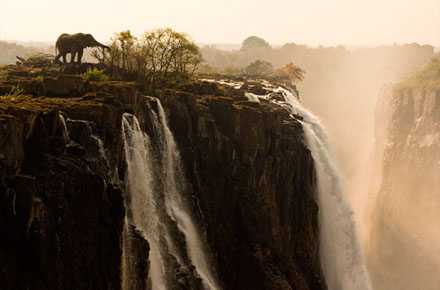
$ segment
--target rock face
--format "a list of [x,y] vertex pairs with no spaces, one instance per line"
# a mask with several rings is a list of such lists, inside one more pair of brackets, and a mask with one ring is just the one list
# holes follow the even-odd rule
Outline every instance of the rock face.
[[376,143],[377,174],[381,176],[376,183],[378,192],[372,216],[373,222],[368,253],[369,265],[376,290],[395,289],[403,290],[416,289],[423,283],[423,289],[438,289],[440,280],[437,274],[440,267],[440,249],[437,245],[440,238],[437,221],[440,217],[437,210],[440,203],[440,180],[439,176],[440,152],[440,90],[430,89],[391,89],[387,89],[377,110]]
[[322,289],[318,255],[318,226],[317,215],[318,209],[314,200],[315,180],[313,161],[302,140],[302,127],[297,121],[289,117],[286,111],[267,103],[258,104],[244,101],[237,101],[229,97],[196,96],[185,94],[170,94],[162,97],[162,101],[169,112],[171,126],[179,143],[199,209],[199,219],[205,223],[209,244],[213,250],[217,259],[219,275],[226,289]]
[[[106,174],[109,170],[98,155],[88,156],[87,152],[93,152],[93,146],[84,147],[72,137],[67,136],[63,122],[58,110],[54,108],[43,109],[34,107],[38,101],[27,108],[20,108],[24,103],[12,105],[5,99],[0,102],[2,136],[1,153],[1,182],[0,186],[1,210],[0,229],[2,238],[0,249],[0,279],[3,289],[119,289],[120,285],[119,275],[121,260],[120,240],[124,210],[121,189],[112,184]],[[85,106],[84,113],[91,109]],[[92,138],[91,134],[83,138]]]
[[[110,289],[121,289],[125,187],[124,183],[125,165],[120,125],[123,112],[136,113],[147,133],[151,133],[151,111],[156,109],[150,98],[140,96],[132,85],[121,83],[89,83],[70,89],[58,83],[61,78],[52,78],[50,97],[40,96],[49,89],[32,91],[31,86],[25,90],[33,97],[9,96],[0,98],[0,283],[3,289]],[[291,117],[285,109],[268,101],[259,103],[247,101],[242,92],[222,89],[212,84],[200,83],[184,91],[163,91],[159,97],[167,114],[171,128],[180,149],[190,189],[193,212],[214,258],[213,265],[223,289],[273,289],[318,290],[325,289],[319,262],[318,208],[314,198],[316,185],[313,159],[303,143],[303,132],[300,123]],[[130,278],[139,280],[136,289],[147,289],[149,243],[132,227],[128,227],[128,236],[136,246],[139,258]],[[189,279],[197,279],[186,273],[178,273]],[[182,286],[196,283],[182,282]]]

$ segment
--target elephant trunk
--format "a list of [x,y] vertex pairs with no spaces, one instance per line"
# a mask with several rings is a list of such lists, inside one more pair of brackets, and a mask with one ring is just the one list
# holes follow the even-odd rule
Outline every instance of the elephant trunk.
[[95,47],[99,47],[101,48],[110,50],[110,47],[99,42],[95,40],[94,39],[94,43],[91,45],[89,46]]

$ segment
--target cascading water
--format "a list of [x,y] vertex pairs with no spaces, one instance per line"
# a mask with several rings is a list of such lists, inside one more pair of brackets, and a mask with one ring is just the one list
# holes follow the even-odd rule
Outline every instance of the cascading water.
[[[131,254],[132,250],[127,237],[127,228],[128,222],[132,224],[140,231],[144,238],[148,240],[150,247],[150,254],[149,258],[150,262],[149,275],[151,284],[151,288],[155,290],[166,289],[166,282],[164,270],[165,264],[160,247],[160,233],[161,229],[157,210],[156,199],[154,195],[153,178],[153,165],[150,153],[150,142],[148,136],[142,131],[137,118],[133,115],[127,113],[123,115],[122,124],[122,128],[127,168],[127,189],[128,195],[126,199],[127,216],[124,237],[124,257]],[[129,276],[130,265],[124,262],[123,269],[122,285],[124,290],[132,290],[137,281],[130,281]]]
[[92,133],[91,137],[96,143],[97,144],[99,153],[101,157],[104,161],[106,165],[106,166],[110,168],[110,163],[105,152],[104,144],[103,143],[101,139],[97,136],[93,134]]
[[61,123],[62,128],[62,132],[64,140],[65,140],[67,143],[69,139],[69,135],[67,126],[66,121],[64,117],[61,113],[58,113],[58,116]]
[[186,203],[182,195],[185,189],[186,180],[183,171],[180,155],[173,136],[169,128],[165,113],[159,100],[157,100],[159,121],[159,126],[163,141],[163,175],[165,180],[164,184],[166,209],[169,216],[176,222],[179,229],[184,235],[186,242],[188,255],[198,274],[201,278],[205,288],[213,290],[220,289],[212,272],[208,257],[207,250],[201,238],[199,230],[193,220],[190,213],[189,207]]
[[365,266],[354,218],[354,213],[345,197],[341,179],[329,152],[326,134],[317,117],[303,107],[290,91],[278,87],[277,92],[283,94],[291,112],[302,117],[302,123],[306,139],[306,144],[312,154],[315,164],[318,180],[318,200],[320,211],[320,242],[321,264],[329,290],[371,290],[371,285],[368,273]]
[[[127,213],[126,230],[131,223],[150,244],[149,271],[151,289],[157,290],[171,288],[174,282],[175,275],[169,275],[168,271],[172,266],[168,256],[173,257],[181,270],[186,268],[186,257],[188,257],[202,281],[204,288],[214,290],[220,289],[211,269],[205,245],[202,240],[199,230],[193,221],[189,205],[185,200],[184,194],[186,181],[184,176],[179,152],[173,136],[168,126],[165,114],[159,100],[156,98],[158,113],[154,115],[154,126],[159,140],[155,140],[160,146],[161,162],[155,162],[153,147],[147,134],[143,132],[135,116],[127,113],[123,115],[122,128],[127,166],[127,175],[126,180],[128,196],[126,198]],[[130,281],[128,260],[124,259],[122,281],[124,290],[135,289],[136,281]],[[185,239],[186,252],[182,252],[179,246],[179,240],[172,228],[177,227]],[[125,230],[124,247],[124,257],[128,256],[133,252]],[[162,189],[157,191],[158,186],[154,177],[158,177],[162,182]]]

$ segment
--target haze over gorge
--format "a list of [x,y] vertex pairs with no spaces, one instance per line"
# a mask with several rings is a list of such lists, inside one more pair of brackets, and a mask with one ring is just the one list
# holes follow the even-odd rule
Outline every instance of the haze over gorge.
[[275,0],[269,3],[249,0],[234,1],[168,0],[151,3],[139,1],[58,1],[56,6],[49,0],[6,0],[0,4],[0,289],[10,290],[436,290],[440,289],[440,169],[440,3],[436,0],[306,1]]

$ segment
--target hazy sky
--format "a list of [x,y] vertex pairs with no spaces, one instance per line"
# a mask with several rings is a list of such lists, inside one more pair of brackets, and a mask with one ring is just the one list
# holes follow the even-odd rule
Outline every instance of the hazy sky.
[[371,45],[410,42],[429,43],[440,47],[440,0],[252,0],[74,0],[0,0],[0,39],[54,41],[61,32],[89,32],[104,42],[115,32],[128,29],[138,33],[158,27],[169,26],[177,30],[187,32],[196,42],[211,43],[238,43],[250,35],[259,35],[275,45],[290,42],[331,45],[337,44],[360,45]]

